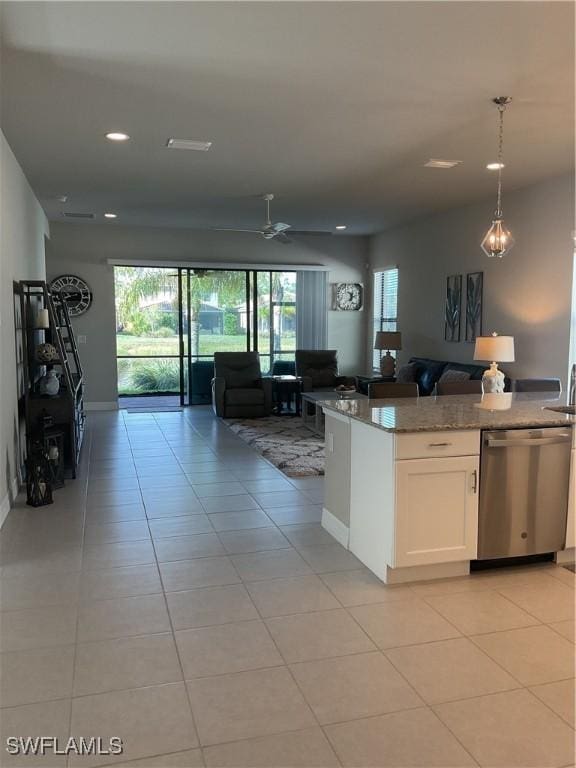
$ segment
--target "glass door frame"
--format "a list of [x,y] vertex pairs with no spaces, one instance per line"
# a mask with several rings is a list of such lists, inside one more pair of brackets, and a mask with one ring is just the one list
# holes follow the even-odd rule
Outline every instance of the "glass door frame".
[[[275,359],[286,353],[275,347],[274,320],[274,308],[280,306],[296,306],[296,302],[278,302],[273,300],[273,274],[277,272],[282,273],[296,273],[297,269],[272,269],[268,268],[256,269],[247,269],[240,266],[205,268],[208,272],[244,272],[246,287],[245,295],[246,307],[245,350],[259,352],[269,360],[270,373]],[[180,402],[182,406],[192,405],[193,390],[192,385],[192,362],[213,359],[213,354],[200,354],[192,355],[190,312],[191,307],[190,290],[192,280],[197,267],[178,267],[179,350],[180,368]],[[261,294],[258,284],[258,277],[261,273],[268,276],[269,339],[266,350],[260,350],[258,322],[259,322],[259,298]]]

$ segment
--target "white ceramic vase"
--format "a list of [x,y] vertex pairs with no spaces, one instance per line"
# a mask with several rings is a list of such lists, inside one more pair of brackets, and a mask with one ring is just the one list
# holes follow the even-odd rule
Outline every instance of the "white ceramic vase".
[[41,391],[45,394],[52,396],[54,396],[58,394],[60,386],[60,383],[56,373],[54,370],[49,370],[43,378],[41,384]]

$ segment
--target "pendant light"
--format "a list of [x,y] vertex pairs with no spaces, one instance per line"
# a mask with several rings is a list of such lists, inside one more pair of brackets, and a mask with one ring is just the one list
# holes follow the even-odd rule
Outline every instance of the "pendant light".
[[489,258],[494,257],[501,258],[510,251],[514,244],[514,239],[503,221],[502,204],[502,170],[504,166],[503,161],[503,129],[504,113],[507,105],[512,101],[511,97],[503,96],[492,99],[497,106],[499,114],[498,159],[497,166],[498,170],[497,193],[497,204],[492,224],[481,243],[481,248]]

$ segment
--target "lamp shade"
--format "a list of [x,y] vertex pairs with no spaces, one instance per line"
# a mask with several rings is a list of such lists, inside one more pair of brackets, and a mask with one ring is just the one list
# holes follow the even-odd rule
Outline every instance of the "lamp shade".
[[397,331],[378,331],[375,338],[374,349],[381,350],[402,350],[401,341],[401,333]]
[[499,362],[514,362],[515,358],[514,349],[514,337],[510,336],[499,336],[495,334],[491,336],[482,337],[482,336],[476,338],[474,357],[475,360]]

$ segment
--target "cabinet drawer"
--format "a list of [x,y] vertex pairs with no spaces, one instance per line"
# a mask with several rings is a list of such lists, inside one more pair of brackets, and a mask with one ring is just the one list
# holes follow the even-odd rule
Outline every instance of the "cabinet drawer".
[[480,432],[476,430],[467,430],[463,431],[440,431],[403,434],[396,435],[395,448],[395,460],[425,458],[434,458],[446,456],[461,456],[478,455],[480,451]]

